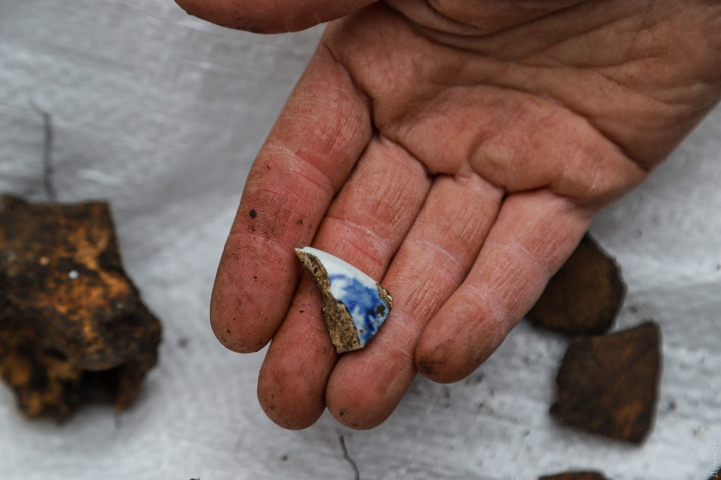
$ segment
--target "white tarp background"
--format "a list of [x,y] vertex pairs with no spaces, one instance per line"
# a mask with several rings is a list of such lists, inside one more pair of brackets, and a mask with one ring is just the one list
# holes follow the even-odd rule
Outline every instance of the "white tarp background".
[[23,419],[16,411],[10,390],[0,386],[0,478],[13,480],[86,479],[352,479],[354,474],[342,454],[337,437],[342,433],[364,479],[530,479],[571,468],[599,469],[615,480],[703,480],[712,472],[714,442],[721,442],[721,109],[717,109],[648,182],[599,215],[591,231],[622,266],[629,290],[617,330],[653,317],[663,328],[665,365],[654,433],[641,448],[619,444],[559,426],[546,413],[553,399],[555,372],[568,340],[535,330],[523,322],[488,362],[466,381],[443,387],[419,377],[392,418],[376,430],[356,432],[340,427],[328,414],[305,432],[284,431],[265,418],[256,400],[255,385],[263,353],[243,357],[223,349],[208,327],[207,310],[214,273],[249,165],[313,50],[321,28],[293,35],[265,37],[217,28],[186,15],[170,0],[0,0],[0,191],[42,201],[42,119],[27,106],[32,101],[54,115],[56,179],[60,200],[110,199],[127,269],[164,325],[159,365],[151,372],[141,397],[131,409],[115,418],[108,406],[87,407],[64,425]]

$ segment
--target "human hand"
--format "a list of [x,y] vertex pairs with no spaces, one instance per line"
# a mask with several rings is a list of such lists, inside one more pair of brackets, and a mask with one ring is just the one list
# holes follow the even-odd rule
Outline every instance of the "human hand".
[[[626,0],[428,0],[346,1],[178,0],[187,11],[220,24],[264,32],[294,30],[331,19],[319,47],[251,169],[217,275],[211,306],[211,325],[222,343],[236,352],[254,352],[272,341],[259,376],[258,397],[267,415],[282,427],[297,429],[312,425],[327,407],[340,423],[355,428],[371,428],[383,422],[399,403],[418,370],[438,383],[462,380],[487,359],[539,297],[547,281],[569,256],[586,230],[593,214],[639,183],[713,107],[721,94],[721,5],[718,1]],[[321,318],[321,296],[309,276],[302,273],[293,248],[305,243],[347,260],[381,282],[394,296],[393,312],[366,349],[337,356]]]

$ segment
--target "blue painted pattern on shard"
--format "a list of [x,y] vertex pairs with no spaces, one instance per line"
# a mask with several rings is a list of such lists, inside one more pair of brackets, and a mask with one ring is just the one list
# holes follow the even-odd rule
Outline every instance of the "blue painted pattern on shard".
[[341,291],[339,295],[334,294],[335,298],[346,306],[353,319],[358,335],[362,347],[374,336],[389,314],[389,305],[381,298],[377,288],[371,288],[365,285],[355,278],[350,276],[339,274],[329,275],[332,290]]

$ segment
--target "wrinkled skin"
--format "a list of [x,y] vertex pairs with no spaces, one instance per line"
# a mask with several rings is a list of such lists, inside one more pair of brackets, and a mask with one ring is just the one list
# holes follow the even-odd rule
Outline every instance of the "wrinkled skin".
[[[437,383],[462,380],[488,358],[538,298],[551,275],[563,264],[585,232],[593,214],[644,180],[712,108],[721,95],[721,2],[666,0],[393,0],[375,3],[368,0],[178,0],[188,12],[226,26],[267,33],[297,30],[331,19],[317,51],[254,163],[221,261],[212,298],[211,319],[214,331],[224,345],[237,352],[255,352],[272,340],[260,374],[257,396],[269,417],[282,427],[298,429],[314,424],[326,407],[342,425],[362,429],[374,427],[389,417],[419,371]],[[338,356],[333,349],[320,314],[320,293],[300,267],[292,248],[305,243],[337,255],[369,273],[394,295],[394,308],[386,324],[364,350]]]

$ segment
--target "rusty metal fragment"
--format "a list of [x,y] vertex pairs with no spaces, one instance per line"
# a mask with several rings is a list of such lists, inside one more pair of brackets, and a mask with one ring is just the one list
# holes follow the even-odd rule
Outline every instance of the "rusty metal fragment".
[[651,428],[656,402],[661,362],[660,335],[659,327],[654,322],[647,322],[635,328],[607,336],[579,337],[572,342],[564,357],[557,378],[557,390],[556,401],[550,410],[551,415],[561,422],[590,432],[635,443],[641,443]]
[[571,334],[598,335],[609,330],[621,308],[626,290],[619,267],[612,258],[605,253],[590,235],[586,234],[572,255],[550,281],[542,295],[526,317],[535,325]]
[[4,196],[0,200],[0,375],[15,391],[20,409],[29,417],[50,417],[60,420],[66,418],[85,402],[100,400],[113,402],[117,411],[127,408],[137,396],[145,373],[155,364],[160,336],[160,323],[141,302],[138,291],[123,270],[108,205],[102,202],[67,205],[51,204],[33,205],[14,197]]
[[547,476],[540,477],[539,480],[607,480],[601,473],[588,471],[586,472],[569,472]]

